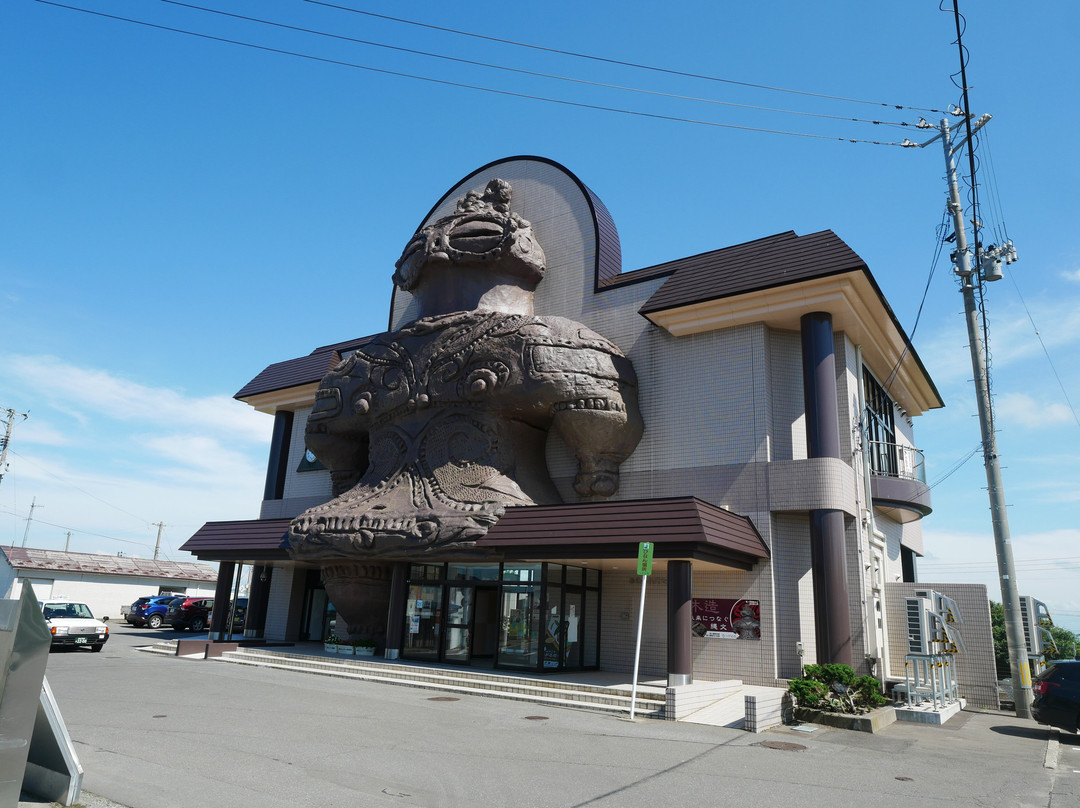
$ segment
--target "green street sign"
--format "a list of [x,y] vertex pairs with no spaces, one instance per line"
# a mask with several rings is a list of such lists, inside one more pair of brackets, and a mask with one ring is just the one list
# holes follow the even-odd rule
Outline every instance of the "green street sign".
[[637,573],[640,576],[646,576],[651,574],[654,549],[654,542],[640,542],[639,547]]

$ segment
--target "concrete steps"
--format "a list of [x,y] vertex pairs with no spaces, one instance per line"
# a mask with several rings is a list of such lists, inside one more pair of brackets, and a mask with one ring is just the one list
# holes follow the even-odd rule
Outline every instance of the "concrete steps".
[[[350,657],[337,658],[263,649],[242,648],[223,654],[217,661],[325,676],[423,688],[449,693],[503,698],[552,706],[589,710],[613,714],[629,713],[631,690],[629,685],[609,686],[536,677],[525,677],[466,668],[435,667]],[[664,688],[639,685],[634,712],[641,717],[664,718],[666,696]],[[176,655],[176,642],[163,642],[139,650],[152,653]]]

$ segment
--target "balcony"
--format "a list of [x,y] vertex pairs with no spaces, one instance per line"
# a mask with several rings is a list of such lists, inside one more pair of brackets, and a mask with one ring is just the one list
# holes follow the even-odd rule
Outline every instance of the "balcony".
[[915,448],[888,442],[868,441],[867,446],[871,476],[871,497],[874,506],[886,511],[891,518],[904,523],[920,519],[932,512],[930,490],[926,483],[924,458],[922,452]]

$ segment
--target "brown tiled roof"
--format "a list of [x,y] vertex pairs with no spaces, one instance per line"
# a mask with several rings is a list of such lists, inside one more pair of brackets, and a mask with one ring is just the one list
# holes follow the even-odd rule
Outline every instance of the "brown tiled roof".
[[752,522],[747,518],[692,497],[594,502],[562,505],[510,508],[477,546],[505,551],[517,558],[636,558],[639,541],[656,541],[656,558],[693,558],[748,569],[757,561],[769,557],[770,553]]
[[234,395],[237,400],[260,394],[289,388],[320,381],[332,367],[341,361],[342,354],[366,344],[372,340],[372,335],[349,341],[317,348],[306,356],[272,364],[266,368]]
[[291,519],[286,518],[209,522],[202,526],[180,549],[191,553],[200,559],[217,560],[251,560],[288,559],[286,537]]
[[790,231],[648,268],[654,271],[662,268],[673,272],[672,276],[639,310],[643,314],[785,285],[801,281],[853,271],[869,272],[865,262],[844,242],[829,229],[801,237]]
[[[657,558],[692,558],[744,569],[771,555],[752,522],[748,519],[692,497],[602,502],[510,508],[477,546],[516,558],[635,558],[640,541],[655,541]],[[276,519],[206,523],[181,548],[204,560],[268,560],[288,558],[285,541],[290,519]]]
[[216,581],[217,573],[215,567],[191,562],[178,562],[99,554],[78,553],[34,548],[4,546],[0,548],[15,568],[20,570],[35,571],[70,572],[80,574],[100,574],[157,578],[161,579],[206,582]]

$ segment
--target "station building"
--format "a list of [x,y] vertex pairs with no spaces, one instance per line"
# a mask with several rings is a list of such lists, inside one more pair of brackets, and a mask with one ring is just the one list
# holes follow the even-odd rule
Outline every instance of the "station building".
[[[548,433],[543,456],[560,501],[508,509],[466,554],[427,548],[411,557],[356,562],[351,575],[365,577],[377,620],[367,627],[386,657],[542,672],[588,669],[631,670],[642,581],[636,574],[640,542],[653,542],[654,559],[645,594],[641,671],[674,684],[731,679],[767,686],[799,674],[801,664],[835,660],[885,680],[903,676],[903,601],[886,597],[887,587],[916,581],[916,560],[923,552],[921,521],[932,509],[913,426],[918,416],[944,403],[864,260],[832,231],[803,234],[788,231],[653,266],[623,271],[617,227],[599,197],[570,171],[547,158],[513,157],[480,168],[453,186],[420,223],[419,232],[497,178],[513,186],[512,211],[527,220],[546,256],[546,274],[534,291],[535,314],[573,320],[617,345],[634,366],[643,434],[620,468],[618,490],[610,497],[583,496],[574,488],[578,460],[557,433]],[[334,496],[332,473],[304,442],[321,379],[369,343],[382,324],[352,324],[343,298],[325,306],[358,336],[266,367],[235,395],[275,421],[259,520],[206,523],[183,547],[204,561],[220,561],[219,597],[231,590],[240,565],[252,565],[247,634],[273,641],[321,641],[338,619],[329,586],[341,565],[316,563],[290,551],[291,520]],[[417,301],[397,287],[389,303],[389,333],[418,319]]]

